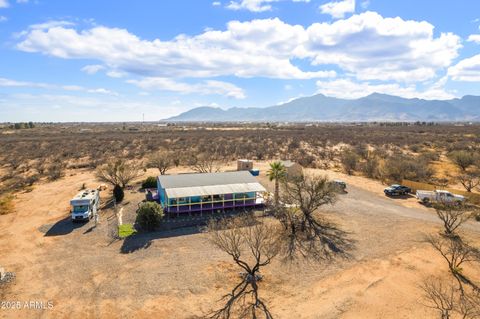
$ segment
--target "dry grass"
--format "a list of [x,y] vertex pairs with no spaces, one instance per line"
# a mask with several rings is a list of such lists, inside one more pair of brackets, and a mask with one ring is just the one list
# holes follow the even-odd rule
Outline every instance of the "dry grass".
[[13,203],[14,197],[15,196],[7,194],[9,195],[5,195],[2,197],[0,197],[0,215],[4,215],[12,213],[14,210],[14,201]]

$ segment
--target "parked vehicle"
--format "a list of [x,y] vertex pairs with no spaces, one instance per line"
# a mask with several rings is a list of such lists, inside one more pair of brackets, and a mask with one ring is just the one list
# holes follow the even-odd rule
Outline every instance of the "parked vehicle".
[[82,190],[70,201],[71,207],[71,217],[72,221],[83,221],[88,220],[95,216],[97,213],[100,202],[99,191],[97,190]]
[[397,184],[394,184],[384,189],[384,193],[388,196],[396,196],[405,195],[411,192],[411,190],[409,187]]
[[425,190],[418,190],[416,193],[416,197],[421,201],[426,204],[429,203],[437,202],[446,203],[460,203],[464,201],[465,197],[461,195],[453,194],[451,192],[444,190],[427,191]]
[[336,179],[337,180],[333,180],[330,182],[333,187],[340,192],[345,192],[346,190],[347,185],[344,181]]

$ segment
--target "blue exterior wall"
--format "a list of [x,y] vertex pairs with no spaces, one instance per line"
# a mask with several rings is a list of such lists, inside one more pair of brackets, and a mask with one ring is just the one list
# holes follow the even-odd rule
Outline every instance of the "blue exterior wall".
[[159,179],[157,179],[157,186],[158,198],[159,202],[163,207],[166,203],[165,190],[160,183]]

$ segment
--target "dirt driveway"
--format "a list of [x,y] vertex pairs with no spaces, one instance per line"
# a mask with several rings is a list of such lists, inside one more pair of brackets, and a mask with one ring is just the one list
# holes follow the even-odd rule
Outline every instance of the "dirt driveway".
[[[8,270],[16,273],[16,283],[3,292],[2,300],[53,303],[52,309],[0,309],[0,318],[180,318],[201,317],[217,306],[217,301],[238,279],[238,271],[224,254],[211,245],[206,235],[193,228],[140,235],[121,241],[112,242],[108,235],[109,213],[103,213],[100,225],[94,229],[92,224],[72,224],[68,219],[66,203],[80,184],[93,180],[90,172],[65,177],[62,181],[37,186],[31,193],[19,195],[16,214],[0,216],[0,241],[2,245],[0,264]],[[439,225],[430,209],[405,207],[400,200],[389,199],[368,189],[350,186],[348,194],[342,195],[336,205],[325,209],[325,213],[351,233],[357,244],[352,260],[337,262],[328,266],[316,265],[282,265],[277,261],[266,269],[262,290],[276,318],[433,318],[434,314],[419,304],[420,294],[416,284],[426,275],[443,273],[444,264],[422,241],[424,234],[434,232]],[[470,238],[480,244],[479,224],[470,223],[467,231]]]

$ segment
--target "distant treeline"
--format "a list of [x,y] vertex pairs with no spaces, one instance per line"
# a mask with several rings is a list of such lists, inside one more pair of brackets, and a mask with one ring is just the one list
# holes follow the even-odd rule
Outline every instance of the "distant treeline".
[[35,127],[35,124],[32,122],[20,122],[18,123],[14,123],[9,125],[9,128],[12,129],[30,129]]

